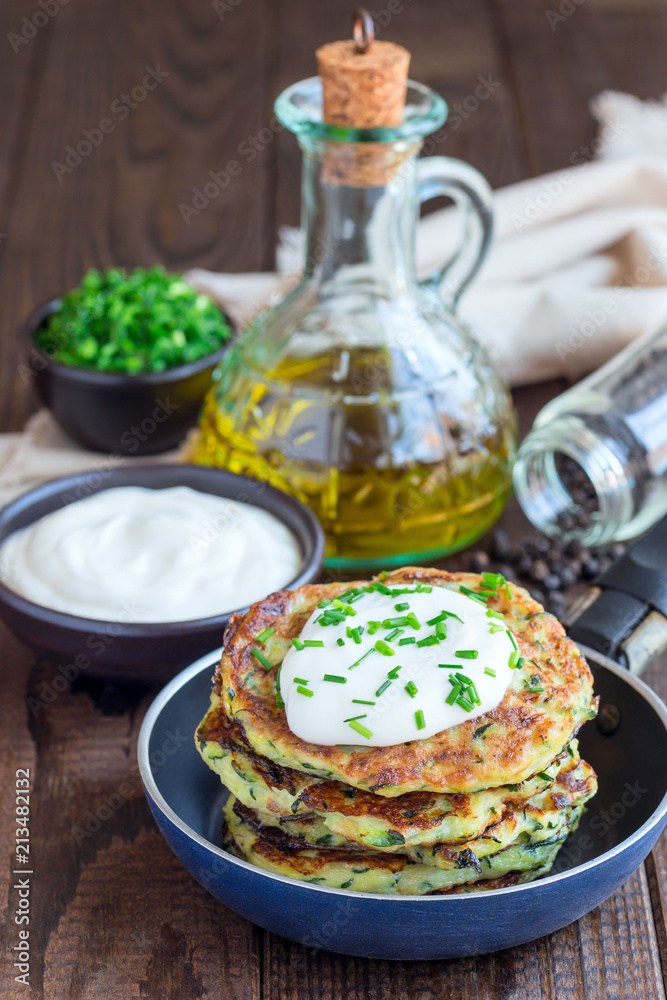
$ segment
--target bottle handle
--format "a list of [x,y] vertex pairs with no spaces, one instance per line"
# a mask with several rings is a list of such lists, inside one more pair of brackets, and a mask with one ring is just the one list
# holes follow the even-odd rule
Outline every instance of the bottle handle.
[[492,191],[484,177],[474,168],[463,161],[447,157],[434,156],[420,159],[417,165],[420,204],[432,198],[443,195],[451,198],[462,213],[463,219],[461,240],[456,251],[438,272],[423,281],[422,285],[434,288],[449,307],[454,310],[461,295],[478,271],[488,251],[493,233],[493,218]]

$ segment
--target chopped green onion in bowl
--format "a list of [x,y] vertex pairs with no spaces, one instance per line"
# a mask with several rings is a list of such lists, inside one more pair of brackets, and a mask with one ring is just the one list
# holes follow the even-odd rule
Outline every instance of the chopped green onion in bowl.
[[160,372],[193,362],[217,351],[232,336],[231,328],[213,301],[187,284],[179,274],[168,274],[162,266],[138,268],[129,273],[117,268],[89,271],[78,286],[63,297],[60,306],[36,334],[37,346],[53,360],[65,365],[99,371],[129,374]]

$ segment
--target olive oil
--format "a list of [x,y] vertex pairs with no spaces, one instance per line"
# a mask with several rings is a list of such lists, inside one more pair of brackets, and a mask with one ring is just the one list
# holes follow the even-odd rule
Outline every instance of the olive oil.
[[[275,103],[278,120],[297,135],[303,154],[302,189],[303,266],[301,279],[279,302],[270,305],[247,326],[219,364],[202,417],[196,461],[226,468],[270,483],[306,502],[323,524],[327,538],[326,563],[342,569],[432,561],[473,541],[495,521],[508,495],[515,444],[515,419],[510,393],[486,355],[454,314],[458,298],[476,273],[488,249],[492,227],[491,190],[473,167],[444,157],[418,157],[424,135],[443,125],[447,105],[425,86],[408,83],[401,127],[369,131],[325,122],[319,81],[306,80],[287,88]],[[442,267],[419,282],[415,265],[415,231],[420,205],[430,198],[455,192],[456,205],[465,211],[461,243]]]
[[[204,407],[196,462],[224,468],[265,481],[305,502],[321,521],[327,536],[326,563],[332,567],[400,565],[413,560],[432,560],[466,546],[485,531],[501,513],[509,491],[515,436],[512,406],[472,434],[451,414],[457,410],[456,376],[452,385],[412,386],[403,378],[404,390],[396,392],[397,375],[387,352],[358,350],[286,360],[261,377],[238,362],[223,367]],[[487,408],[495,401],[489,384]]]

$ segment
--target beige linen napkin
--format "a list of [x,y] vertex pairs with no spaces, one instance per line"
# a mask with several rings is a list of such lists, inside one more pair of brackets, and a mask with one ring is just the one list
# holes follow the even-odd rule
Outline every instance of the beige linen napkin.
[[135,458],[112,454],[106,454],[88,451],[74,442],[60,429],[47,410],[42,409],[31,417],[22,433],[0,435],[0,508],[18,496],[46,481],[90,470],[97,470],[103,480],[114,467],[171,462],[187,460],[189,447],[187,439],[180,448],[158,455]]
[[[667,146],[665,160],[647,156],[615,161],[602,160],[576,166],[502,189],[495,194],[496,232],[493,247],[479,275],[461,300],[458,314],[490,352],[501,372],[514,386],[560,376],[575,379],[603,363],[635,337],[667,322]],[[189,271],[185,278],[244,320],[282,286],[279,274],[227,275],[198,270]],[[436,272],[455,250],[459,223],[455,211],[446,209],[423,218],[418,226],[417,265],[420,278]],[[283,232],[278,258],[285,272],[293,272],[301,251],[298,231]]]

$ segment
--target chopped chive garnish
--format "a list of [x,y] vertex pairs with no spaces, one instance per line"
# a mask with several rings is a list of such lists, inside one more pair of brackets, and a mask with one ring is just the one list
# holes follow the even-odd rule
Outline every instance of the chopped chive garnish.
[[469,649],[465,650],[461,650],[455,651],[455,656],[460,658],[469,659],[476,659],[478,656],[478,651],[473,649]]
[[442,669],[458,670],[459,664],[449,664],[441,663],[437,666]]
[[421,627],[421,625],[415,614],[411,611],[407,617],[408,619],[407,625],[408,624],[416,630],[419,630]]
[[276,706],[280,709],[285,709],[285,703],[280,692],[278,690],[276,693]]
[[351,669],[357,666],[368,656],[374,651],[374,647],[372,647],[364,653],[359,659],[352,664],[350,666],[348,669]]
[[456,703],[466,711],[471,712],[474,708],[474,706],[462,692],[457,699]]
[[517,667],[519,658],[518,652],[513,649],[508,661],[508,665],[510,669],[514,669]]
[[388,578],[389,574],[387,570],[383,570],[378,574],[377,579],[384,581]]
[[421,709],[415,712],[415,719],[418,731],[425,728],[426,724],[425,722],[423,710]]
[[481,604],[486,605],[486,601],[483,596],[467,587],[461,585],[459,589],[461,593],[470,598],[476,601]]
[[384,692],[391,684],[391,680],[387,679],[389,680],[384,681],[382,685],[378,689],[375,693],[376,698],[381,696]]
[[518,645],[514,636],[512,632],[508,629],[507,634],[515,650],[518,650]]
[[409,616],[396,616],[398,617],[384,619],[381,625],[385,628],[392,628],[398,626],[405,626],[410,624],[410,620]]
[[340,636],[337,640],[337,645],[340,646],[344,646],[345,644],[345,640],[341,637]]
[[326,598],[324,599],[323,599],[318,603],[317,607],[321,609],[328,607],[332,604],[332,599]]
[[306,647],[324,647],[324,640],[304,640],[302,644]]
[[363,626],[359,626],[355,628],[348,626],[347,629],[347,634],[349,638],[352,638],[355,644],[361,644],[361,635],[364,630]]
[[525,688],[532,693],[539,693],[544,691],[544,688],[541,679],[538,675],[532,675],[528,681],[524,681]]
[[463,686],[467,686],[472,683],[472,679],[466,675],[460,672],[453,676],[457,677],[456,678]]
[[398,672],[402,669],[402,665],[397,665],[388,672],[387,677],[390,679],[397,679],[398,675]]
[[352,699],[352,703],[367,705],[368,705],[372,706],[376,704],[375,701],[356,699]]
[[358,733],[367,739],[371,738],[373,734],[369,729],[360,723],[355,720],[349,722],[350,727]]
[[338,598],[333,600],[332,605],[335,608],[344,612],[345,615],[352,616],[356,616],[356,612],[350,605],[343,602]]
[[343,720],[345,723],[349,723],[357,720],[362,719],[367,717],[367,714],[360,714],[360,715]]
[[453,687],[449,695],[446,699],[446,704],[450,705],[454,704],[459,696],[462,689],[460,684],[456,682]]
[[268,670],[273,669],[273,664],[258,648],[253,648],[251,651],[253,656]]
[[307,685],[310,682],[306,679],[301,678],[297,677],[294,677],[292,682],[299,684]]
[[376,580],[371,585],[372,589],[378,592],[388,596],[393,596],[392,590],[384,584]]
[[369,635],[375,634],[381,626],[381,623],[378,621],[369,621],[368,625],[368,629]]
[[468,685],[466,693],[470,701],[477,705],[481,705],[481,700],[478,693],[474,681]]
[[313,691],[303,686],[298,686],[296,690],[299,693],[308,697],[312,697],[314,693]]
[[497,596],[497,592],[494,590],[478,588],[478,589],[475,593],[482,597],[489,598]]
[[487,585],[492,586],[495,590],[501,585],[505,583],[505,579],[502,574],[490,572],[482,572],[482,581]]
[[523,656],[519,656],[517,660],[516,661],[515,668],[520,670],[523,666],[525,661]]
[[505,630],[505,629],[504,625],[492,625],[489,630],[490,634],[495,634]]
[[512,596],[511,591],[509,584],[510,583],[505,582],[504,587],[507,596],[510,601],[512,600]]
[[321,623],[322,626],[335,625],[340,624],[340,622],[345,621],[346,616],[344,612],[333,609],[327,609],[319,616],[314,621]]
[[374,648],[383,655],[388,656],[395,655],[395,650],[390,647],[385,641],[381,640],[377,640],[375,644]]
[[415,587],[416,592],[422,593],[431,593],[433,589],[432,585],[419,584]]
[[303,650],[304,646],[303,642],[298,638],[293,638],[292,641],[292,645],[298,650]]
[[441,622],[436,625],[435,630],[436,637],[441,641],[447,638],[447,627],[445,623]]
[[265,629],[255,637],[256,641],[263,643],[275,633],[275,629],[269,627]]
[[486,667],[484,670],[484,673],[492,677],[496,677],[496,673],[495,669]]
[[408,602],[405,602],[394,605],[396,611],[408,611],[410,606]]
[[501,619],[499,620],[504,620],[503,614],[489,608],[486,612],[487,617],[491,617]]
[[418,691],[417,687],[413,681],[408,681],[404,688],[410,697],[414,698]]
[[425,623],[428,625],[436,625],[440,622],[444,622],[444,621],[447,616],[447,612],[443,610],[440,614],[435,616],[435,618],[431,618]]
[[356,603],[359,600],[364,596],[364,590],[352,590],[346,592],[341,595],[341,598],[346,598],[348,604]]
[[396,628],[389,634],[385,637],[386,641],[392,641],[399,637],[403,633],[404,629]]
[[399,646],[416,643],[416,641],[415,637],[405,637],[407,638],[403,638],[399,639]]
[[422,647],[434,645],[439,644],[440,640],[436,635],[429,635],[422,639],[417,641],[417,646]]
[[329,682],[339,683],[343,684],[347,682],[347,678],[339,675],[324,674],[323,680]]

